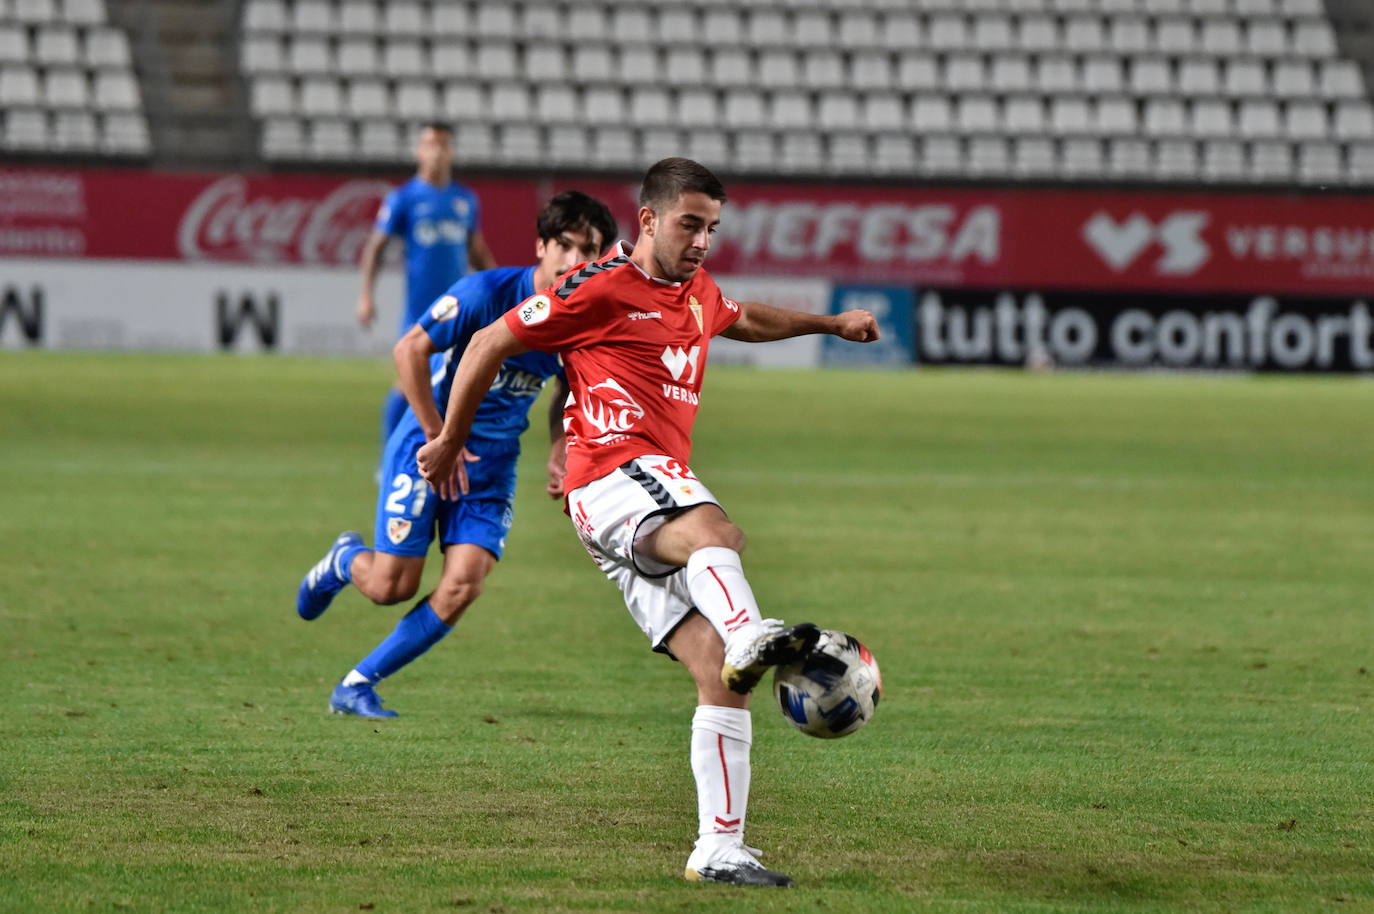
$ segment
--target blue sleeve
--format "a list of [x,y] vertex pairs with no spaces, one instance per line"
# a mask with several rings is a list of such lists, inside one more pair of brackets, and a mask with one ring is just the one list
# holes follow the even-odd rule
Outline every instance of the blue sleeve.
[[428,335],[437,350],[464,349],[474,333],[489,324],[502,313],[493,302],[490,285],[482,280],[482,274],[475,274],[457,282],[422,315],[418,322]]
[[376,229],[388,235],[395,236],[401,236],[405,234],[406,213],[402,188],[397,188],[388,194],[378,212],[375,224]]

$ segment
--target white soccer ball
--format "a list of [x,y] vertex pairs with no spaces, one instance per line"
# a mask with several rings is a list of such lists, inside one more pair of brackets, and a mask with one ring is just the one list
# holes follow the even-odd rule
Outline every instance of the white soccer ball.
[[870,651],[853,636],[835,630],[823,630],[813,651],[800,661],[776,667],[774,674],[774,694],[783,717],[801,732],[820,738],[836,738],[850,734],[862,728],[872,716],[881,694],[881,676],[878,664]]

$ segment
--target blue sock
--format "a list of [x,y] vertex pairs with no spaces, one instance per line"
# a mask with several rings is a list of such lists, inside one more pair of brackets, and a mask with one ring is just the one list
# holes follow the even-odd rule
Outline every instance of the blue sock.
[[427,598],[418,603],[412,610],[399,621],[395,629],[365,658],[354,669],[374,684],[393,674],[421,655],[450,632],[451,628],[438,617],[430,606]]
[[384,448],[391,434],[399,423],[408,407],[408,402],[403,393],[396,388],[392,388],[385,401],[382,412],[382,442]]
[[359,545],[347,547],[341,551],[337,564],[342,571],[342,580],[347,583],[351,583],[351,564],[358,554],[365,551],[373,551],[368,547],[360,543]]

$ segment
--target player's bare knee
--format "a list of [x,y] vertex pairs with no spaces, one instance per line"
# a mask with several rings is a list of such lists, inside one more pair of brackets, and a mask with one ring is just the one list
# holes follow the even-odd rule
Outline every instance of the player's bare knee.
[[418,580],[411,580],[406,576],[384,580],[379,583],[371,593],[367,594],[373,602],[379,605],[393,605],[413,598],[418,590]]
[[449,623],[456,620],[468,606],[472,604],[482,592],[484,582],[479,578],[462,578],[464,579],[441,580],[430,600],[432,608],[440,618]]

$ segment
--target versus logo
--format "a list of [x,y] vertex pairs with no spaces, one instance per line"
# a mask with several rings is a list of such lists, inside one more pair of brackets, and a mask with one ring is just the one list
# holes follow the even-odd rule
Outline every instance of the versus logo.
[[[660,359],[671,374],[674,380],[683,383],[690,384],[694,382],[700,350],[700,346],[692,346],[689,352],[679,348],[665,347]],[[691,369],[684,380],[683,373],[689,368]]]
[[1201,211],[1174,211],[1157,224],[1138,212],[1119,223],[1105,212],[1098,211],[1083,226],[1082,237],[1106,264],[1119,273],[1131,267],[1149,246],[1156,244],[1163,249],[1162,255],[1154,262],[1153,271],[1158,274],[1183,276],[1195,273],[1210,257],[1210,248],[1200,235],[1209,222],[1209,214]]

